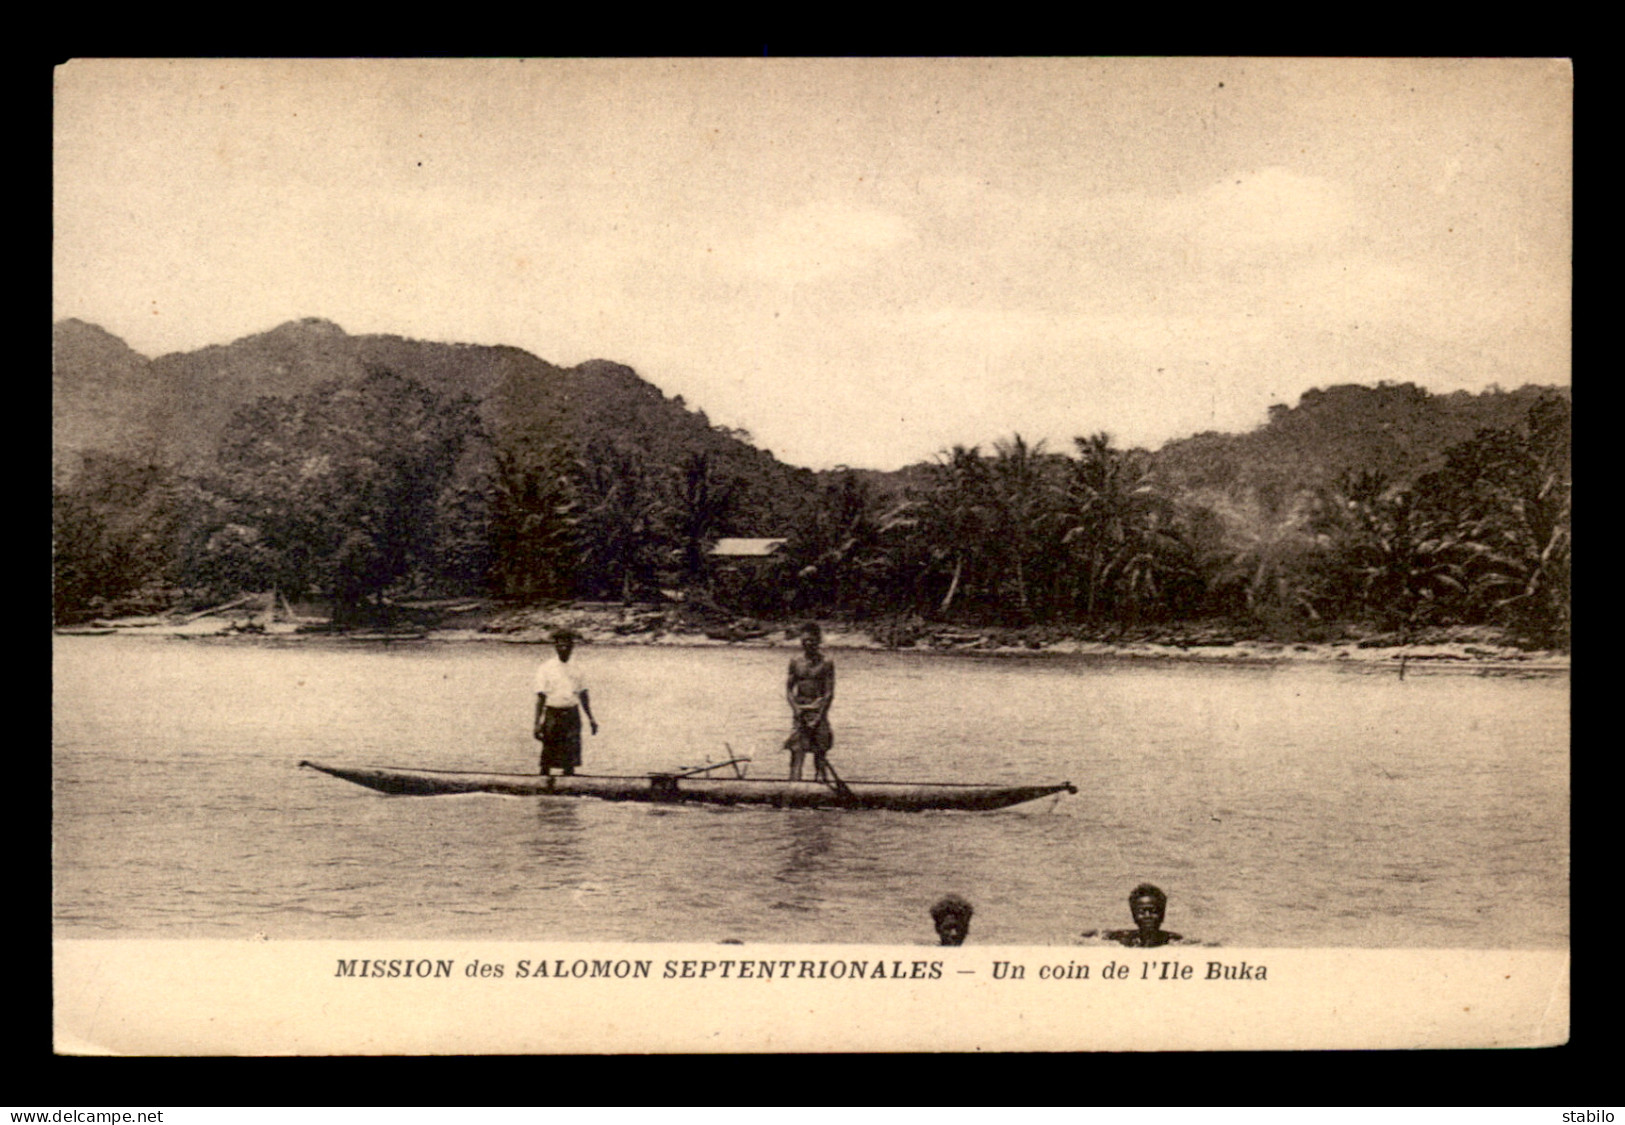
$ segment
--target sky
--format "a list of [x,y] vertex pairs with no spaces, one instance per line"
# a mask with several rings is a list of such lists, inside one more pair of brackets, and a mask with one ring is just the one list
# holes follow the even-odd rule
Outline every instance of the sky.
[[306,316],[332,320],[349,332],[520,347],[560,366],[610,358],[796,466],[899,468],[959,444],[989,446],[1016,433],[1060,451],[1096,431],[1147,448],[1204,430],[1247,431],[1307,389],[1342,383],[1413,382],[1436,392],[1570,382],[1572,68],[1555,60],[969,59],[871,60],[705,60],[73,60],[55,73],[53,316],[95,322],[149,357],[224,343]]

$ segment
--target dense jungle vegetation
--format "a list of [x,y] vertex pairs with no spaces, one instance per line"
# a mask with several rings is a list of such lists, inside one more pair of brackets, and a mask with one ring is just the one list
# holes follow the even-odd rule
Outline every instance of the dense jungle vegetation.
[[[699,615],[871,619],[898,637],[931,621],[1101,633],[1152,623],[1221,619],[1237,630],[1284,639],[1331,639],[1353,627],[1410,633],[1429,625],[1498,625],[1533,644],[1566,646],[1570,629],[1571,412],[1567,391],[1537,388],[1437,396],[1407,384],[1313,390],[1247,435],[1200,434],[1155,451],[1119,448],[1106,433],[1080,435],[1065,449],[1002,434],[894,473],[795,470],[615,365],[594,363],[564,372],[510,349],[481,349],[479,363],[508,364],[481,384],[416,361],[409,342],[374,343],[267,395],[245,376],[234,408],[181,452],[131,440],[78,449],[53,486],[54,620],[63,624],[116,612],[208,604],[251,589],[331,600],[336,622],[372,620],[398,599],[477,596],[527,603],[556,599],[678,602]],[[787,546],[771,558],[724,565],[707,552],[723,536],[783,537]],[[84,373],[62,393],[71,407],[95,388],[103,418],[116,413],[104,385]],[[329,352],[355,337],[324,339]]]

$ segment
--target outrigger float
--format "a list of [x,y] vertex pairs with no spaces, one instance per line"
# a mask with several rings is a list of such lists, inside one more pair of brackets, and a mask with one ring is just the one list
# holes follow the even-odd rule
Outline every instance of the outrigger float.
[[[1073,784],[1011,785],[873,781],[843,781],[832,772],[828,782],[744,777],[739,765],[749,758],[733,758],[723,762],[673,772],[642,775],[549,775],[470,772],[371,767],[342,767],[301,760],[299,765],[391,795],[425,796],[474,793],[583,797],[650,803],[701,803],[725,805],[762,805],[781,808],[881,809],[904,811],[947,810],[985,811],[1005,808],[1060,793],[1077,793]],[[704,776],[725,767],[733,767],[734,777]]]

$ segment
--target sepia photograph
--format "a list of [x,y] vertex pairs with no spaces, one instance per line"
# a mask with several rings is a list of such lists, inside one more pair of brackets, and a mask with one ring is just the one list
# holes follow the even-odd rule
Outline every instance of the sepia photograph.
[[[72,59],[55,71],[53,168],[51,876],[57,1051],[70,1054],[391,1054],[841,1050],[1113,1050],[1556,1045],[1568,1038],[1573,66],[1559,59],[926,58],[511,59]],[[1118,1024],[1126,1000],[1157,1018]]]

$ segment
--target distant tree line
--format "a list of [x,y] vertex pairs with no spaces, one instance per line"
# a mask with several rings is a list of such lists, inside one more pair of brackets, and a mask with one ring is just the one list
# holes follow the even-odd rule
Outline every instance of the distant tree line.
[[[579,598],[630,602],[669,598],[719,613],[1101,628],[1216,617],[1287,638],[1357,624],[1405,632],[1440,624],[1500,624],[1543,644],[1568,643],[1571,413],[1566,398],[1546,394],[1509,421],[1432,452],[1427,471],[1362,468],[1319,481],[1188,469],[1213,443],[1190,438],[1176,457],[1117,447],[1100,433],[1053,452],[1015,435],[984,448],[957,446],[900,479],[855,471],[754,477],[703,448],[683,450],[632,429],[574,438],[533,423],[520,431],[491,433],[472,398],[441,393],[381,367],[357,380],[330,383],[291,398],[263,398],[237,413],[208,470],[191,474],[111,456],[90,457],[72,482],[53,491],[54,614],[59,623],[82,619],[132,599],[189,596],[196,604],[254,589],[330,599],[338,622],[376,618],[390,598],[477,595],[522,601]],[[709,548],[729,534],[786,537],[786,550],[751,567],[720,574]]]

